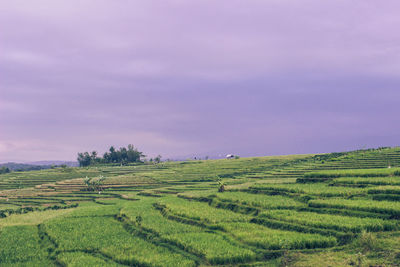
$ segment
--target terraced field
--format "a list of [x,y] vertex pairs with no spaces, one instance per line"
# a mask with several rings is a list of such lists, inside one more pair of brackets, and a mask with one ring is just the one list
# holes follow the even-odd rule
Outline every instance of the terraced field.
[[[0,176],[0,266],[253,266],[400,266],[400,260],[400,181],[400,148],[383,149],[316,155],[301,155],[202,161],[168,162],[154,165],[110,166],[98,166],[87,168],[61,168],[39,171],[9,173]],[[107,177],[101,188],[91,192],[84,182],[84,177]],[[225,185],[225,192],[217,192],[221,184]]]

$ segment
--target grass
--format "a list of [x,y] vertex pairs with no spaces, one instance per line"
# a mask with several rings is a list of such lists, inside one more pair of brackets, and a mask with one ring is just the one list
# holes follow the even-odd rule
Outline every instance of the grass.
[[321,214],[313,212],[302,212],[290,210],[271,210],[262,212],[259,216],[300,224],[321,228],[332,229],[345,232],[349,231],[357,233],[364,230],[371,231],[386,231],[398,229],[398,225],[396,222],[373,218],[363,218],[326,214]]
[[0,247],[0,265],[11,265],[17,263],[26,263],[35,262],[36,265],[41,264],[49,266],[53,266],[53,263],[47,259],[47,254],[46,250],[41,247],[39,240],[38,230],[36,226],[11,226],[9,227],[2,227],[0,235],[0,244],[2,244]]
[[316,253],[307,253],[295,252],[291,254],[293,261],[289,266],[293,266],[306,267],[310,266],[323,267],[328,266],[332,267],[341,266],[345,267],[350,266],[394,266],[398,265],[400,252],[398,245],[400,241],[400,234],[387,233],[375,235],[371,235],[371,233],[366,233],[353,241],[355,242],[344,248],[320,251]]
[[287,231],[272,229],[259,225],[251,223],[222,223],[221,226],[238,239],[246,243],[265,249],[271,249],[275,250],[284,249],[305,249],[331,247],[337,244],[335,237],[325,237],[318,234],[310,234]]
[[153,205],[156,201],[152,199],[145,199],[140,203],[136,205],[127,205],[121,210],[121,214],[126,215],[132,222],[136,222],[139,215],[142,220],[140,226],[153,232],[155,232],[165,237],[172,234],[176,234],[189,232],[200,232],[204,231],[204,229],[195,225],[191,225],[178,222],[173,220],[169,220],[162,215],[160,211],[155,209]]
[[166,248],[157,246],[137,237],[131,235],[125,231],[122,225],[113,218],[107,217],[82,217],[78,218],[70,218],[56,219],[45,224],[45,230],[49,235],[58,245],[58,250],[63,251],[79,250],[87,252],[92,252],[99,251],[117,262],[125,264],[148,264],[152,261],[155,265],[172,266],[179,264],[184,264],[181,266],[193,266],[193,261],[179,254],[174,253]]
[[[363,264],[387,266],[395,266],[400,258],[398,220],[400,213],[400,190],[397,173],[400,166],[400,148],[385,148],[381,149],[326,154],[278,156],[227,160],[194,160],[125,166],[94,166],[87,168],[72,168],[0,174],[0,266],[211,266],[215,265],[234,266],[340,266],[357,265],[360,258]],[[107,178],[101,193],[84,191],[83,177],[97,177],[101,175]],[[218,181],[225,183],[227,191],[218,194]],[[393,168],[387,169],[389,161]]]
[[400,194],[400,186],[379,186],[372,188],[368,190],[368,194]]
[[[160,211],[153,208],[154,200],[146,199],[142,205],[130,205],[122,209],[121,213],[127,215],[130,220],[135,222],[138,215],[142,218],[140,225],[139,223],[140,228],[151,231],[151,233],[156,233],[163,241],[177,246],[188,252],[193,253],[203,258],[208,262],[213,263],[227,263],[244,262],[254,258],[257,255],[252,251],[242,247],[236,243],[231,241],[223,235],[203,227],[199,227],[195,225],[182,223],[177,221],[171,220],[162,215]],[[179,203],[181,208],[185,202],[192,203],[186,200],[170,198],[163,202],[174,203]],[[229,212],[222,210],[217,210],[226,215]],[[210,208],[206,203],[193,203],[195,204],[206,205]],[[210,213],[215,215],[215,211]],[[240,218],[245,216],[238,215]],[[193,210],[193,206],[190,208]]]
[[335,184],[357,185],[400,185],[400,177],[396,176],[392,177],[369,177],[361,179],[358,177],[348,177],[338,178],[334,179],[332,183]]
[[190,201],[183,199],[174,197],[161,201],[158,203],[165,206],[165,211],[173,214],[179,216],[188,218],[209,224],[215,224],[220,222],[249,221],[250,219],[247,215],[240,214],[227,210],[219,209],[209,206],[208,203],[194,201]]
[[151,243],[147,242],[142,239],[135,237],[131,237],[130,243],[124,243],[118,242],[106,247],[101,250],[104,254],[112,258],[116,261],[122,263],[126,265],[153,266],[196,266],[196,263],[192,260],[183,256],[180,254],[174,253],[168,249],[164,247],[155,245]]
[[129,235],[125,231],[121,225],[116,223],[114,219],[109,217],[82,217],[78,218],[61,218],[50,221],[45,224],[45,230],[54,241],[58,244],[58,248],[62,251],[75,250],[98,250],[108,246],[109,245],[114,243],[129,243],[131,240]]
[[309,172],[304,174],[305,179],[306,178],[328,178],[351,177],[383,177],[396,176],[400,176],[400,168],[388,168],[384,169],[380,168],[381,169],[363,169],[341,170],[330,170],[315,172]]
[[227,239],[222,236],[211,233],[203,232],[201,233],[186,233],[170,235],[169,239],[182,245],[187,248],[187,250],[204,256],[209,263],[215,264],[238,263],[256,259],[256,253],[246,248],[237,246],[228,241]]
[[344,196],[359,195],[366,194],[367,190],[363,188],[339,187],[335,186],[331,186],[327,184],[321,183],[304,184],[300,184],[296,183],[297,184],[292,184],[270,185],[266,186],[266,185],[250,187],[250,190],[259,191],[285,192],[303,194],[324,196],[328,197],[337,196]]
[[226,192],[220,193],[215,195],[215,198],[222,201],[235,203],[257,207],[263,208],[284,209],[288,209],[304,207],[305,204],[288,197],[281,196],[277,195],[276,196],[257,194],[253,194],[241,192]]
[[16,214],[0,220],[0,227],[10,226],[25,225],[37,225],[57,217],[61,217],[72,213],[74,209],[65,209],[63,210],[55,210],[39,211],[31,212],[24,214]]
[[400,216],[400,202],[381,201],[377,201],[365,199],[358,199],[352,200],[346,199],[342,199],[336,198],[338,199],[327,199],[311,200],[308,204],[312,207],[320,208],[326,207],[330,208],[347,209],[351,209],[372,212],[388,214],[396,216]]
[[97,257],[87,253],[81,252],[66,252],[64,253],[60,253],[57,257],[57,261],[62,264],[60,265],[72,267],[91,266],[101,266],[120,267],[125,266],[109,260],[103,257]]

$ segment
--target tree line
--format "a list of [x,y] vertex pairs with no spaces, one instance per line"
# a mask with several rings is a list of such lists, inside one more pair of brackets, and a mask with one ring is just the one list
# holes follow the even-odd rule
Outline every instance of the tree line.
[[97,151],[90,152],[83,152],[79,153],[77,158],[80,167],[83,167],[95,164],[117,163],[122,164],[144,162],[142,161],[146,156],[131,144],[127,147],[122,147],[119,149],[115,149],[115,147],[111,146],[108,151],[104,153],[102,157],[99,157]]
[[10,173],[10,169],[7,167],[4,166],[0,168],[0,174]]

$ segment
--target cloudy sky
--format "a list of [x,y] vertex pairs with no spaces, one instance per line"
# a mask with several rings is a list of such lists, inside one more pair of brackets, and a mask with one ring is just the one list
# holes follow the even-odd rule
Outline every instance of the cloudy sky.
[[102,153],[111,145],[122,146],[131,143],[150,156],[158,154],[173,158],[200,155],[214,156],[231,153],[247,156],[341,151],[367,147],[394,146],[400,144],[400,21],[398,0],[377,1],[373,0],[197,0],[78,0],[0,0],[0,161],[75,160],[77,151],[96,150]]

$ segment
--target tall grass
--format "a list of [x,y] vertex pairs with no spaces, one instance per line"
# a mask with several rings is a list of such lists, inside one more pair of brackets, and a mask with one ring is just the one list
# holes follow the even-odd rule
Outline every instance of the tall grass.
[[158,204],[165,205],[166,211],[176,215],[189,218],[203,222],[209,224],[215,224],[219,222],[245,221],[249,221],[250,217],[246,215],[240,214],[227,210],[214,208],[203,202],[190,201],[183,199],[174,197],[176,198],[171,198],[160,201]]
[[182,223],[172,220],[170,220],[163,216],[160,211],[155,209],[153,205],[156,201],[152,199],[145,199],[139,203],[135,203],[131,205],[127,205],[121,210],[121,214],[126,215],[130,221],[135,222],[138,215],[142,220],[139,227],[141,227],[151,231],[151,232],[155,232],[162,236],[190,232],[203,232],[204,229],[195,225],[191,225]]
[[368,190],[368,194],[395,194],[399,195],[400,193],[400,186],[379,186],[372,188]]
[[335,237],[327,237],[317,234],[302,233],[280,230],[272,229],[259,225],[251,223],[221,223],[220,226],[221,226],[238,239],[246,243],[257,246],[264,249],[271,249],[275,250],[282,249],[305,249],[327,247],[337,245]]
[[351,209],[378,213],[389,214],[395,216],[400,216],[400,202],[381,201],[377,201],[365,199],[350,200],[346,199],[340,199],[324,199],[312,200],[308,203],[310,207],[323,208],[327,207],[330,208],[347,209]]
[[23,263],[30,264],[37,263],[44,264],[41,266],[53,266],[53,264],[47,257],[47,252],[45,248],[41,248],[39,241],[38,230],[36,226],[12,226],[8,227],[1,228],[0,241],[0,265],[5,266],[10,266],[17,263]]
[[338,178],[334,179],[332,183],[334,184],[338,184],[359,185],[400,185],[400,177],[396,176],[394,177],[369,177],[365,178],[355,177],[348,177]]
[[[152,204],[155,201],[150,199],[145,201],[140,205],[129,205],[122,209],[121,213],[126,214],[133,222],[138,215],[142,218],[140,227],[157,234],[165,241],[175,245],[189,252],[202,257],[208,262],[217,264],[228,263],[245,262],[255,258],[256,254],[252,251],[241,246],[236,243],[229,240],[224,235],[209,231],[208,229],[199,227],[195,225],[187,224],[168,219],[164,216],[162,216],[160,210],[155,210]],[[218,210],[209,206],[205,203],[191,202],[183,199],[171,198],[167,198],[160,205],[166,205],[168,212],[173,212],[168,208],[173,207],[173,210],[180,212],[177,215],[200,221],[204,223],[215,223],[229,219],[234,220],[238,218],[244,218],[246,216],[223,210]],[[213,216],[221,218],[213,220]],[[222,217],[228,214],[227,219]],[[186,207],[182,210],[177,209]],[[184,206],[188,203],[188,207]]]
[[373,218],[362,218],[346,216],[342,216],[329,214],[321,214],[313,212],[302,212],[290,210],[269,210],[261,213],[259,216],[305,225],[316,227],[341,231],[361,232],[362,230],[373,231],[385,231],[398,229],[398,225],[396,222]]
[[244,262],[256,259],[256,253],[246,248],[235,245],[230,242],[222,236],[211,233],[203,232],[201,233],[186,233],[170,235],[169,238],[170,240],[178,243],[183,245],[187,250],[195,253],[203,255],[207,261],[213,264],[218,264],[237,263]]
[[101,266],[120,267],[125,266],[120,264],[119,264],[110,260],[108,260],[103,257],[95,257],[97,256],[89,253],[79,252],[66,252],[64,253],[60,253],[57,257],[57,261],[60,263],[64,266],[72,267],[91,266]]
[[70,218],[56,219],[45,224],[45,229],[49,235],[58,245],[59,251],[74,251],[79,250],[89,252],[100,251],[116,261],[125,264],[137,265],[138,264],[151,264],[167,266],[173,266],[180,263],[183,266],[193,266],[194,262],[179,254],[172,252],[166,248],[157,246],[132,235],[125,231],[122,225],[113,218],[107,217],[81,217],[77,218]]
[[266,185],[250,187],[250,190],[260,191],[281,192],[296,193],[313,195],[326,196],[330,197],[333,196],[342,196],[359,195],[366,194],[367,190],[363,188],[339,187],[334,186],[330,186],[327,184],[319,183],[313,184],[315,183],[309,184],[297,184]]
[[336,170],[329,170],[313,172],[308,172],[304,174],[304,178],[328,178],[351,177],[381,177],[396,176],[400,176],[400,168],[383,168],[379,169],[358,169]]
[[241,192],[225,192],[216,195],[216,199],[223,201],[236,203],[246,205],[264,208],[281,209],[289,209],[296,208],[305,207],[305,204],[288,197],[281,196],[277,195],[275,196],[259,194],[253,194]]

